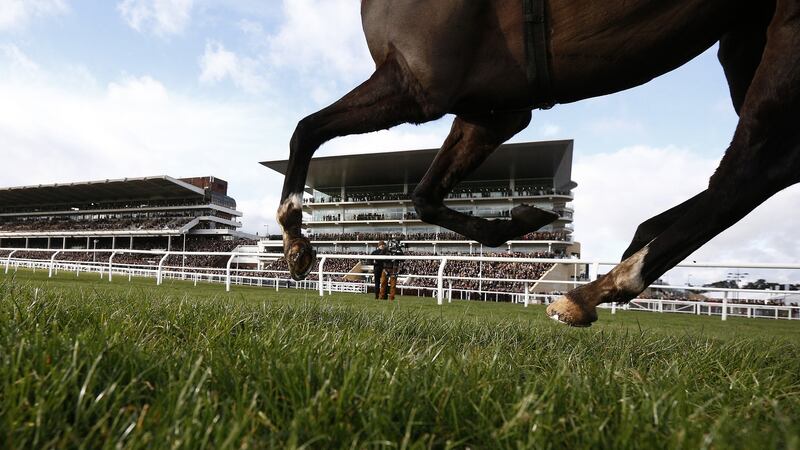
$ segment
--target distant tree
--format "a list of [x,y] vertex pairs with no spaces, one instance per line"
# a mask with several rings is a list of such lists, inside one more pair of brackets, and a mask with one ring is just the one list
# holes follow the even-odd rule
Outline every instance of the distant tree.
[[704,287],[727,288],[738,288],[738,283],[734,280],[723,280],[721,281],[717,281],[707,284],[703,285]]
[[746,289],[758,289],[756,290],[772,289],[777,283],[769,283],[764,279],[759,279],[755,281],[747,283],[743,288]]

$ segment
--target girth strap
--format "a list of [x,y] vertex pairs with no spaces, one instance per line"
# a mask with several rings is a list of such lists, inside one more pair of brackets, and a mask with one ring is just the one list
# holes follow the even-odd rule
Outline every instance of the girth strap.
[[535,108],[550,109],[555,103],[552,97],[552,87],[548,59],[546,18],[545,13],[545,0],[523,0],[525,49],[525,54],[527,63],[526,70],[527,79],[532,88],[531,103]]

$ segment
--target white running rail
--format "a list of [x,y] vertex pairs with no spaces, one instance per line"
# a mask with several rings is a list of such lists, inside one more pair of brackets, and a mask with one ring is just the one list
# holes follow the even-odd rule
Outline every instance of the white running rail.
[[[157,285],[162,285],[164,277],[199,282],[223,283],[230,292],[232,284],[265,287],[311,289],[318,290],[320,296],[334,292],[367,292],[369,274],[362,274],[364,281],[348,282],[335,280],[349,274],[324,270],[326,262],[334,259],[357,260],[423,260],[439,262],[436,275],[408,274],[409,278],[435,280],[434,286],[397,286],[402,291],[421,293],[434,297],[440,306],[446,301],[472,298],[476,293],[485,300],[504,298],[527,306],[531,303],[549,303],[555,294],[532,294],[527,288],[537,283],[576,287],[596,279],[601,266],[613,267],[617,262],[576,259],[563,259],[448,255],[398,256],[319,254],[318,270],[305,281],[290,280],[287,271],[243,269],[232,267],[239,257],[255,257],[265,260],[274,260],[284,255],[277,253],[227,252],[195,252],[117,249],[50,249],[0,248],[6,273],[11,269],[47,270],[50,278],[60,270],[77,274],[90,272],[112,281],[112,275],[127,275],[129,280],[133,277],[154,277]],[[723,321],[729,316],[800,320],[800,306],[781,304],[769,304],[769,299],[794,295],[800,298],[800,292],[787,290],[759,290],[660,284],[650,288],[689,290],[723,293],[721,301],[695,301],[683,299],[638,298],[621,307],[614,304],[600,305],[615,314],[618,309],[720,316]],[[520,287],[518,292],[510,292],[453,288],[453,282],[460,280],[479,280],[474,277],[459,277],[444,274],[447,264],[452,261],[564,264],[591,267],[589,279],[552,280],[505,278],[479,278],[484,282],[508,282]],[[723,263],[694,262],[679,264],[677,268],[706,269],[770,269],[800,271],[800,264],[750,263]],[[170,256],[195,256],[228,257],[224,268],[177,266],[166,265]],[[151,256],[149,263],[137,264],[114,259],[123,255]],[[69,254],[94,254],[93,261],[68,260]],[[765,297],[764,301],[738,301],[739,297],[755,296]]]

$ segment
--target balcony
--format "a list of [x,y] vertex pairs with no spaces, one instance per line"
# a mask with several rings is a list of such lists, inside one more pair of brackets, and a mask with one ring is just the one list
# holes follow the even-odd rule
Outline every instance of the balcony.
[[[575,198],[570,191],[556,191],[552,192],[538,191],[534,192],[530,191],[501,192],[486,192],[452,193],[445,198],[446,202],[451,203],[483,201],[493,201],[504,200],[508,201],[519,200],[554,199],[561,199],[567,201],[571,201]],[[303,207],[322,206],[333,206],[387,204],[410,204],[411,201],[408,194],[399,193],[365,197],[359,196],[348,197],[344,199],[334,197],[323,199],[303,198]]]
[[[306,222],[309,225],[330,225],[353,224],[392,223],[401,223],[422,222],[418,217],[416,212],[407,212],[405,213],[375,213],[347,214],[343,216],[340,214],[324,215],[320,217],[307,219]],[[510,218],[510,209],[504,210],[491,210],[474,213],[470,211],[457,211],[472,216],[489,219],[497,219]],[[571,222],[573,217],[573,211],[568,208],[552,210],[560,216],[558,220]]]

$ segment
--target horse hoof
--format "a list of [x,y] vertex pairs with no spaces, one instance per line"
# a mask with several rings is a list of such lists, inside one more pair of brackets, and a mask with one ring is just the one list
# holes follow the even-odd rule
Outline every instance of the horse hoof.
[[558,214],[529,205],[521,205],[511,209],[511,216],[513,220],[525,224],[531,231],[535,231],[559,218]]
[[564,295],[548,306],[546,313],[550,318],[558,322],[575,327],[588,327],[597,320],[597,316],[596,307],[582,304],[574,301]]
[[308,239],[303,237],[291,240],[289,244],[288,249],[285,253],[285,258],[289,268],[291,278],[296,281],[301,281],[305,279],[313,267],[316,259],[316,252]]

